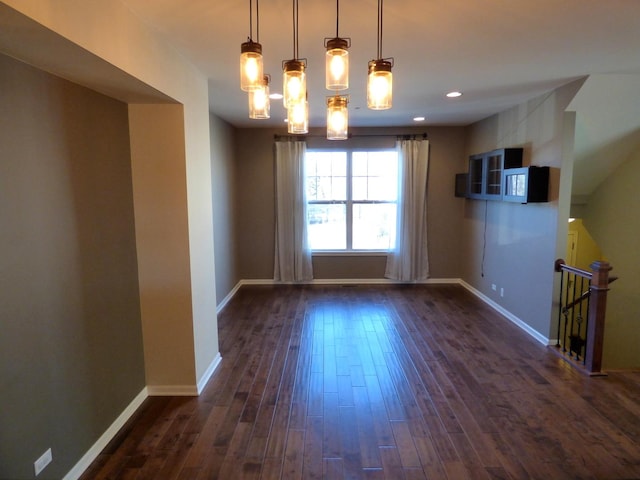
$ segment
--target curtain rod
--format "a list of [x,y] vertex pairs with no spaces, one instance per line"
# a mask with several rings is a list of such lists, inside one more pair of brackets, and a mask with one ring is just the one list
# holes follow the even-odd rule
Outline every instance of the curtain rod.
[[[427,132],[425,132],[421,134],[349,134],[348,137],[350,139],[356,137],[388,137],[392,138],[394,137],[399,140],[406,140],[415,139],[421,136],[423,140],[428,138]],[[295,139],[316,138],[326,138],[326,135],[307,134],[309,135],[284,135],[274,134],[274,140],[285,139]]]

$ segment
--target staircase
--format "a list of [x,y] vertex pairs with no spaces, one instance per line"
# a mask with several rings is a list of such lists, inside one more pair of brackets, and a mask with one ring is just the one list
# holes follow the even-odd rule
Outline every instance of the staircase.
[[587,271],[566,264],[563,259],[555,260],[555,271],[561,274],[559,297],[559,307],[556,349],[561,356],[579,370],[591,375],[605,375],[602,371],[602,361],[607,295],[610,284],[618,278],[608,275],[612,268],[607,261],[595,261],[590,265],[591,271]]

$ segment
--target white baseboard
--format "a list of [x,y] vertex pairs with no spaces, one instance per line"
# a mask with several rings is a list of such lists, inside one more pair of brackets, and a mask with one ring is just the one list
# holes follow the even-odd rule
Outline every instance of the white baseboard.
[[142,404],[148,396],[196,396],[200,394],[222,360],[220,353],[218,353],[202,376],[197,386],[189,385],[155,386],[147,386],[140,392],[101,436],[98,440],[85,454],[78,462],[65,476],[63,480],[78,480],[86,470],[115,436],[128,420]]
[[149,395],[146,386],[130,403],[125,409],[101,436],[97,441],[76,464],[63,478],[63,480],[78,480],[81,476],[108,444],[142,404]]
[[513,323],[540,343],[546,346],[550,345],[551,340],[546,337],[513,314],[467,283],[463,280],[459,279],[459,283],[466,289]]
[[149,385],[147,387],[149,396],[198,396],[198,389],[197,385]]
[[147,388],[149,396],[198,396],[202,391],[206,385],[206,384],[222,360],[220,353],[218,352],[196,385],[148,385]]
[[199,395],[204,389],[207,383],[219,365],[222,360],[221,353],[220,355],[219,351],[197,384],[197,394]]
[[225,297],[216,307],[216,314],[220,314],[220,313],[226,306],[235,295],[239,289],[240,289],[244,282],[240,281],[233,288]]

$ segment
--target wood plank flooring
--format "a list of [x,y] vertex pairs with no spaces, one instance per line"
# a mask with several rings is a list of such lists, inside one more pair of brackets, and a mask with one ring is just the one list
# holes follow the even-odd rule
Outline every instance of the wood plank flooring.
[[242,288],[219,317],[221,363],[200,398],[150,397],[88,470],[82,479],[169,479],[192,480],[219,479],[516,479],[640,479],[640,372],[615,372],[604,378],[590,378],[571,369],[566,363],[457,285],[420,286],[290,286]]

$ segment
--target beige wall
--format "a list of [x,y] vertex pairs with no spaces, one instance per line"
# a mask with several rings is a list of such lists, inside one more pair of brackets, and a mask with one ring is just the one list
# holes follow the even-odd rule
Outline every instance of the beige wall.
[[[183,136],[184,153],[166,160],[176,162],[172,168],[181,170],[175,181],[187,181],[181,198],[173,197],[175,210],[186,209],[188,222],[174,227],[185,229],[181,249],[189,253],[185,264],[177,265],[176,278],[181,278],[184,271],[189,270],[188,285],[181,285],[171,311],[181,311],[174,319],[175,325],[152,336],[145,336],[145,351],[158,353],[146,357],[147,367],[156,372],[153,379],[158,387],[188,387],[193,391],[215,361],[218,351],[215,286],[215,277],[207,78],[120,2],[79,2],[72,0],[7,0],[0,4],[0,12],[8,23],[0,36],[0,49],[46,70],[129,103],[169,102],[180,103],[183,108],[183,122],[174,125],[174,137]],[[171,329],[183,330],[180,322],[189,317],[192,333],[188,341],[182,336],[176,336],[175,340],[188,342],[175,348],[180,351],[191,351],[192,369],[180,369],[180,379],[175,378],[178,371],[167,371],[161,352],[164,345],[155,343],[154,338],[171,337]],[[173,248],[172,239],[155,238],[151,243],[137,241],[138,252],[162,262]],[[155,298],[154,283],[163,280],[153,278],[153,271],[144,271],[150,262],[140,266],[141,293],[147,299]],[[164,186],[161,182],[155,185],[146,180],[135,185],[137,194],[150,198]],[[152,129],[153,117],[136,116],[132,139],[139,147],[143,140],[134,138],[145,129],[139,124],[146,121]],[[144,155],[155,148],[152,144],[136,149],[132,158],[134,165],[150,161]],[[146,317],[145,323],[162,329],[165,324]],[[145,223],[155,220],[152,215],[136,221]],[[161,310],[159,303],[154,309],[145,308],[143,313]],[[189,302],[185,302],[181,294],[189,291]]]
[[607,305],[603,366],[604,369],[626,368],[640,368],[640,293],[640,276],[637,269],[640,264],[640,251],[637,245],[640,234],[640,196],[637,189],[640,184],[640,150],[636,150],[628,159],[591,194],[586,209],[584,223],[614,269],[610,274],[620,277],[611,287]]
[[236,181],[234,149],[235,129],[215,115],[211,114],[210,119],[211,155],[214,230],[215,234],[216,280],[216,296],[219,303],[231,292],[240,279],[237,272],[236,257],[236,245],[237,245],[234,215],[236,210],[235,199],[237,186]]
[[[524,165],[551,166],[550,198],[548,203],[522,205],[496,201],[465,200],[463,231],[464,280],[545,337],[553,338],[554,260],[565,253],[569,196],[564,192],[568,181],[561,179],[560,171],[566,156],[566,138],[569,132],[564,110],[580,86],[581,82],[575,82],[547,94],[470,126],[467,147],[468,155],[506,147],[524,147]],[[500,288],[504,288],[504,297],[500,297]],[[561,193],[561,180],[565,186]],[[496,285],[495,291],[490,287]]]
[[145,361],[147,386],[189,384],[185,379],[195,380],[194,352],[189,261],[188,214],[185,203],[180,201],[186,196],[187,185],[184,164],[184,136],[179,134],[183,120],[183,109],[181,105],[130,105],[129,110],[134,200],[136,219],[136,236],[140,284],[144,286],[140,293],[143,332],[145,341]]
[[[453,127],[416,128],[392,129],[387,128],[351,129],[354,138],[343,143],[323,139],[324,132],[320,130],[314,131],[307,141],[309,148],[325,146],[338,147],[342,145],[376,145],[393,146],[396,134],[422,134],[426,129],[430,142],[430,158],[428,192],[428,235],[431,278],[458,278],[461,274],[461,258],[458,254],[458,247],[461,243],[460,222],[465,201],[454,197],[454,176],[465,168],[465,129]],[[274,134],[284,134],[283,130],[261,129],[239,129],[236,135],[236,219],[238,276],[242,279],[273,279],[274,225],[274,159],[273,154]],[[321,279],[346,278],[384,278],[385,257],[343,256],[339,257],[317,256],[314,260],[314,278]],[[391,137],[358,137],[358,135],[391,135]]]
[[129,139],[126,105],[0,55],[0,272],[0,479],[33,478],[33,463],[48,447],[53,449],[53,461],[42,476],[46,478],[62,478],[145,386]]

